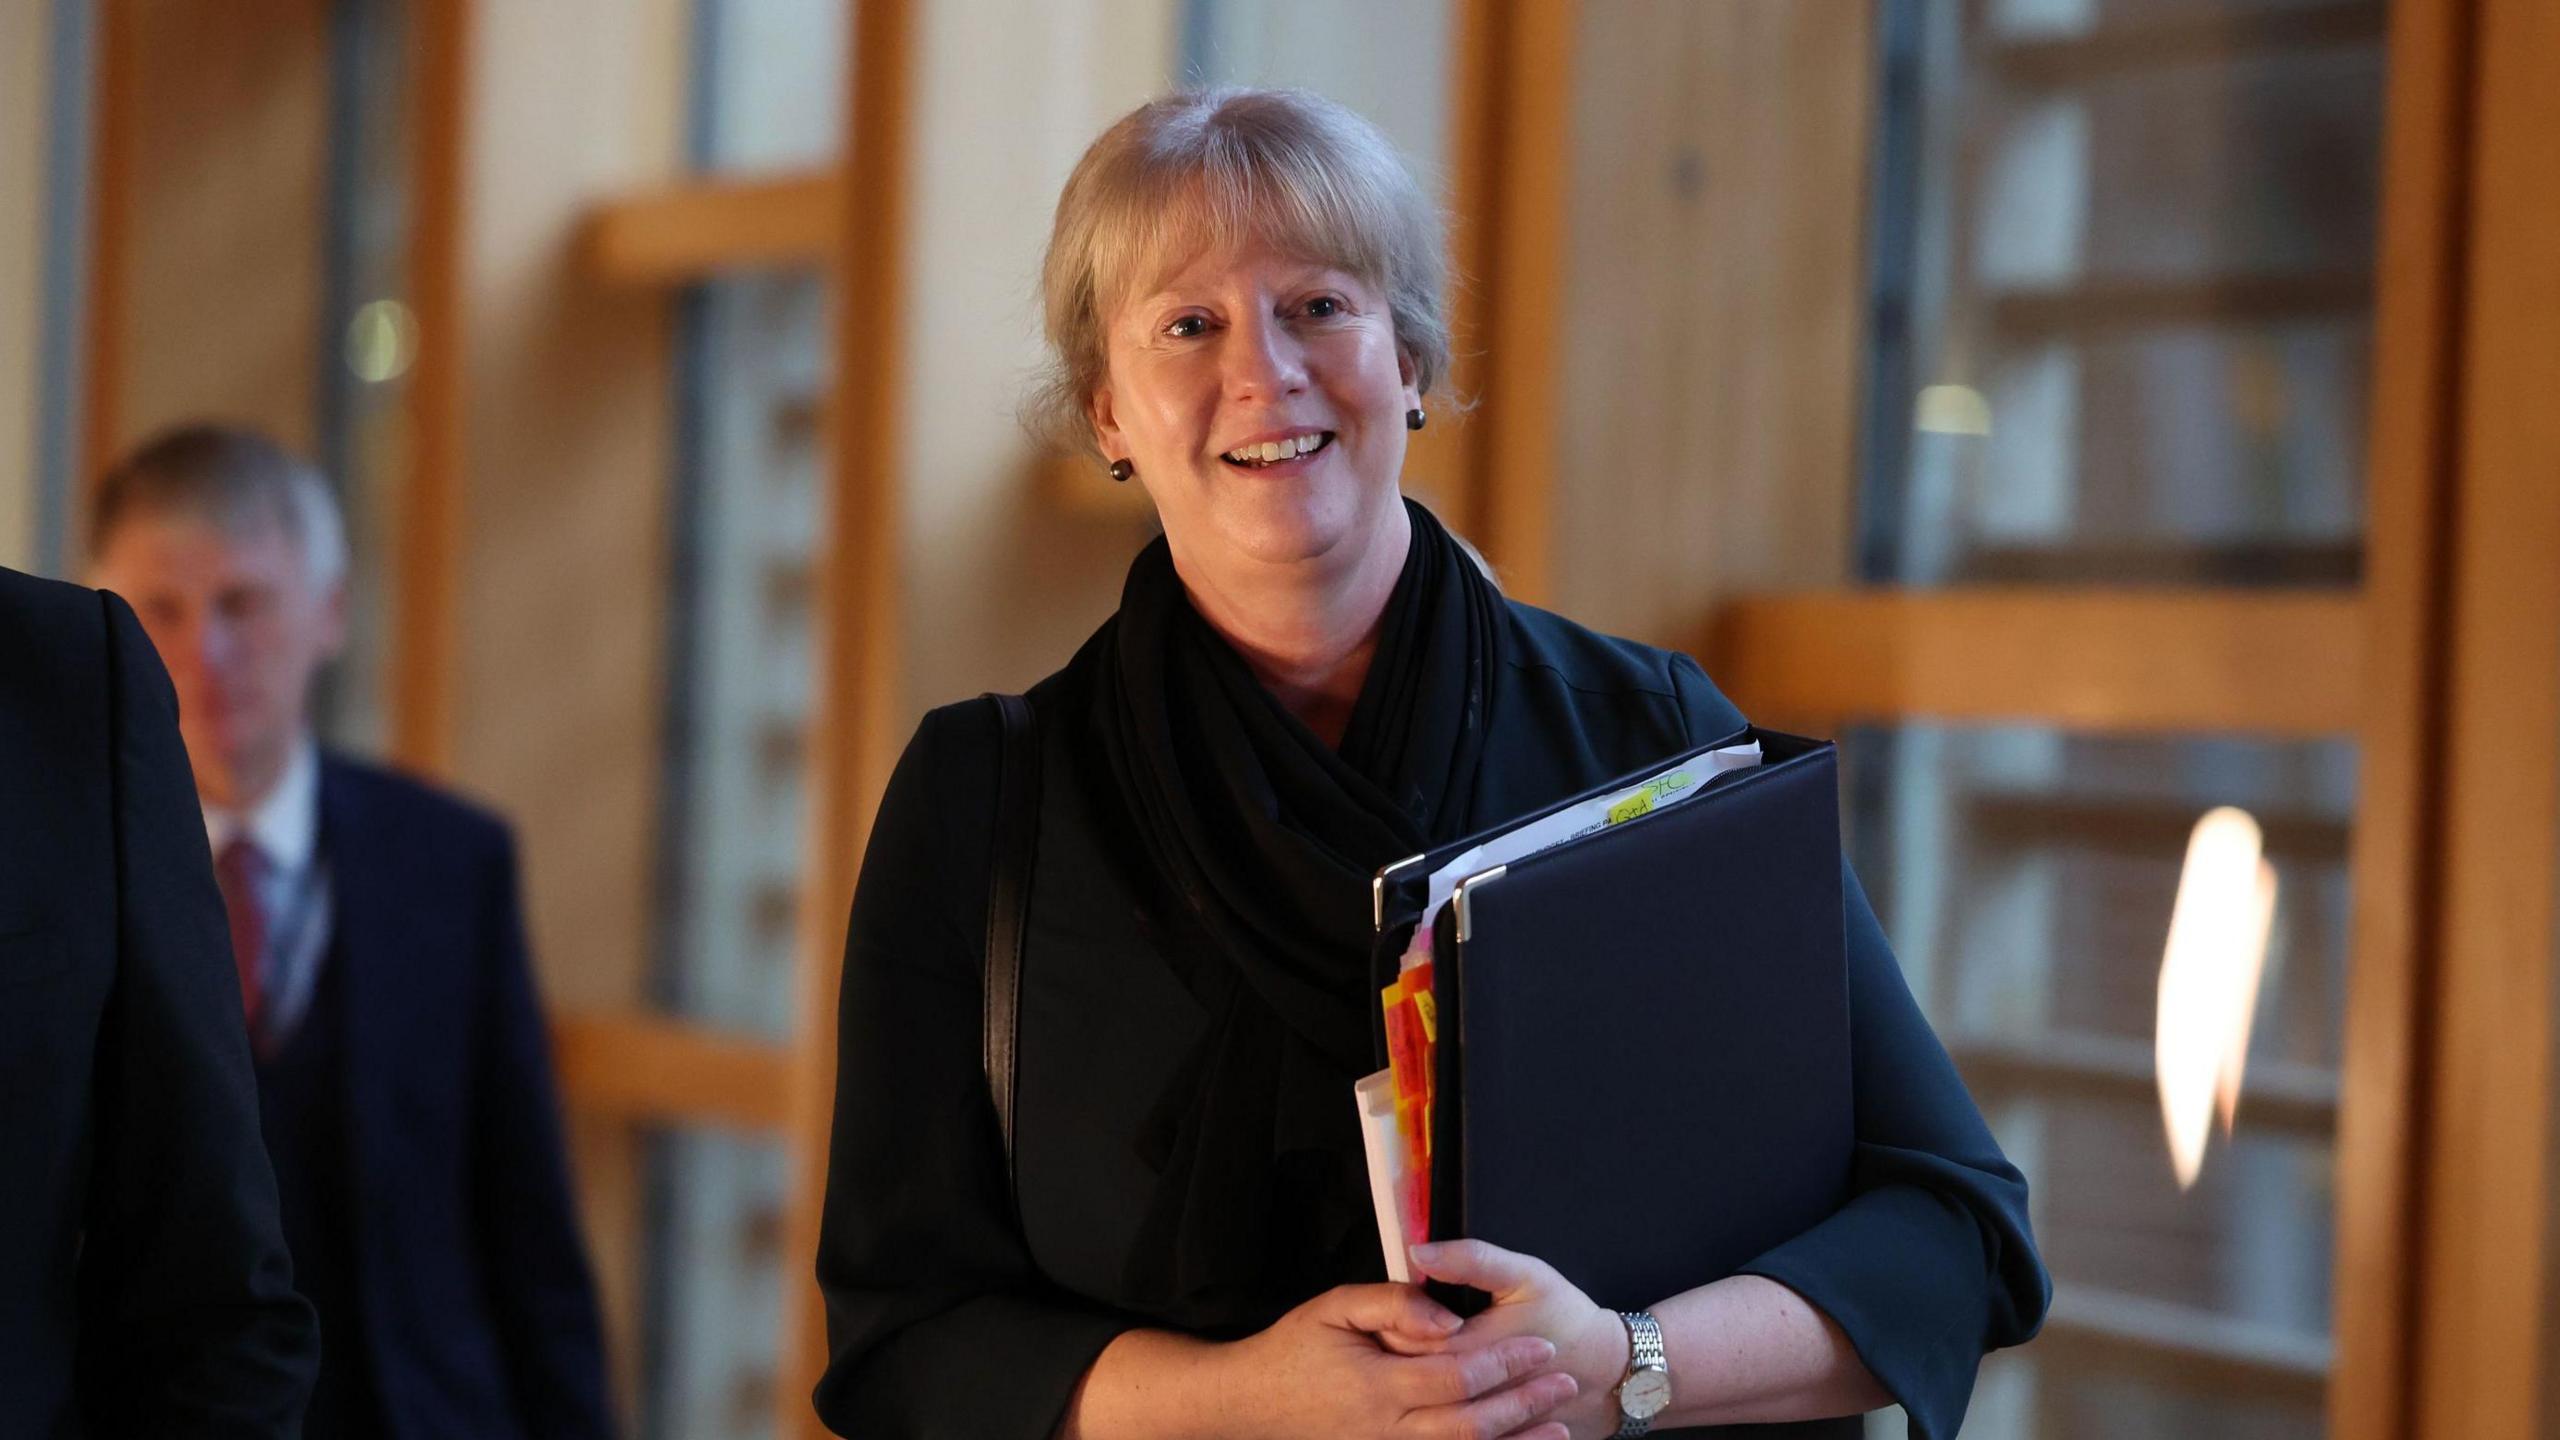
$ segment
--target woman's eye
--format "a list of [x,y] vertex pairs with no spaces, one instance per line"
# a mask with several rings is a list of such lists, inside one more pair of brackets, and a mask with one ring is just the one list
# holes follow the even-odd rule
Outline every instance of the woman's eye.
[[1331,318],[1342,313],[1343,306],[1341,301],[1334,297],[1323,296],[1314,298],[1307,303],[1307,312],[1311,318]]
[[1166,328],[1166,333],[1178,338],[1194,338],[1205,331],[1205,320],[1199,316],[1193,315],[1180,317],[1170,323]]

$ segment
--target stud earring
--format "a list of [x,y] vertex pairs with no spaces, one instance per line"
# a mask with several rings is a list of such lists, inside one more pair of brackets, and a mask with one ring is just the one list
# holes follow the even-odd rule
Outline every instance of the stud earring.
[[1408,411],[1405,418],[1409,430],[1418,431],[1424,428],[1427,418],[1425,411],[1418,407]]
[[1107,469],[1113,481],[1126,483],[1134,473],[1134,463],[1125,457],[1111,462]]

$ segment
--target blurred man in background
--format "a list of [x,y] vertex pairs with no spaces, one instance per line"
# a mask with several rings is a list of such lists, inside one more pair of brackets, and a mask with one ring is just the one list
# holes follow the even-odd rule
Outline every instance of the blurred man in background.
[[308,1436],[589,1436],[610,1432],[596,1306],[571,1201],[546,1038],[525,953],[511,836],[500,821],[432,788],[319,748],[309,719],[313,680],[347,635],[346,546],[334,498],[316,470],[257,433],[202,424],[163,432],[115,466],[100,484],[91,530],[95,582],[130,599],[169,667],[226,909],[259,1083],[261,1112],[297,1278],[318,1309],[325,1347]]
[[129,608],[113,597],[0,569],[0,1434],[296,1437],[319,1354],[311,1311],[292,1287],[216,895],[167,679]]

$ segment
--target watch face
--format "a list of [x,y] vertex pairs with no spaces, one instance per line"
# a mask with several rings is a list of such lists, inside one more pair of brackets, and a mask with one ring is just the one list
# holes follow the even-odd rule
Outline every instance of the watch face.
[[1662,1411],[1671,1400],[1671,1382],[1667,1371],[1647,1368],[1636,1370],[1623,1384],[1620,1391],[1620,1405],[1626,1414],[1636,1419],[1649,1419]]

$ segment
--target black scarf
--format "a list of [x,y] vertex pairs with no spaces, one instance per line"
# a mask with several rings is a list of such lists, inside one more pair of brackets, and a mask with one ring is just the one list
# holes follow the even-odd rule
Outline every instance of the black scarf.
[[1144,1127],[1140,1148],[1161,1176],[1126,1274],[1129,1302],[1196,1330],[1254,1329],[1333,1283],[1383,1277],[1351,1084],[1373,1068],[1370,881],[1378,867],[1469,832],[1502,634],[1500,593],[1426,509],[1407,500],[1413,540],[1385,612],[1368,672],[1338,753],[1285,710],[1190,604],[1162,539],[1144,549],[1129,572],[1099,692],[1114,777],[1174,908],[1166,948],[1212,1021]]

